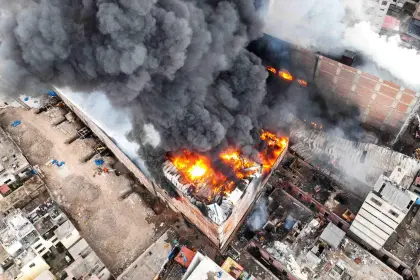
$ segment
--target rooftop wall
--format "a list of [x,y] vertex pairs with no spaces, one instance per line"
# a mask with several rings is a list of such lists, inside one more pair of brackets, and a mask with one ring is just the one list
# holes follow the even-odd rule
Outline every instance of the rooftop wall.
[[315,72],[315,82],[320,89],[320,93],[328,97],[332,97],[340,99],[344,104],[355,105],[359,108],[361,115],[361,121],[376,128],[394,135],[398,133],[405,122],[413,111],[418,101],[418,97],[420,94],[396,84],[386,81],[367,73],[345,65],[320,55]]
[[321,95],[330,100],[336,100],[339,106],[356,106],[360,111],[360,121],[374,128],[390,134],[391,136],[396,137],[412,114],[417,108],[419,101],[420,93],[398,85],[357,69],[320,55],[308,51],[295,46],[291,53],[292,64],[304,71],[310,82],[314,82],[318,88]]

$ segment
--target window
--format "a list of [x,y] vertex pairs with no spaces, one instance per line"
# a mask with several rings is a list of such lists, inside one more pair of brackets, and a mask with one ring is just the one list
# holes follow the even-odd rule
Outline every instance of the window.
[[407,204],[407,209],[411,209],[410,208],[414,202],[412,199],[408,205]]
[[386,185],[386,183],[383,183],[379,191],[379,193],[381,193],[385,187]]
[[386,1],[382,1],[381,5],[385,6],[386,5],[389,3]]
[[391,209],[390,208],[389,212],[391,215],[397,218],[399,217],[399,214]]
[[344,272],[344,271],[345,270],[340,267],[336,265],[333,267],[334,272],[335,271],[340,275]]
[[381,206],[382,204],[380,201],[372,197],[371,200],[372,202],[378,206]]
[[362,155],[360,159],[360,162],[363,163],[364,163],[367,155],[367,151],[363,151]]

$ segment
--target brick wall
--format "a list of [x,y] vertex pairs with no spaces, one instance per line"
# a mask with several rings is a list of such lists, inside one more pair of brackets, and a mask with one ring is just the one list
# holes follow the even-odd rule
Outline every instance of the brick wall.
[[385,81],[377,77],[340,63],[320,55],[316,65],[314,81],[319,88],[319,92],[327,98],[332,98],[339,99],[341,104],[356,105],[359,109],[361,113],[361,121],[369,125],[395,136],[401,129],[403,125],[413,111],[418,101],[420,94],[388,81]]
[[297,69],[301,70],[306,77],[305,77],[308,82],[310,82],[313,80],[315,71],[316,70],[317,62],[318,59],[316,54],[314,53],[299,47],[295,47],[291,49],[290,54],[291,58],[290,58],[292,69],[289,70],[293,72]]

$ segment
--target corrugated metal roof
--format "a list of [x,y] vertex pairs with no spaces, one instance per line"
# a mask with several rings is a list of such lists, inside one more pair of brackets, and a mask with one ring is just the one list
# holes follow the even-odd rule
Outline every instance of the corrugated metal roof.
[[381,175],[381,176],[378,180],[374,186],[374,191],[378,192],[381,196],[381,198],[405,213],[408,211],[407,207],[412,199],[410,195],[407,191],[400,188],[398,186],[387,180],[385,176]]
[[325,228],[320,237],[320,239],[324,240],[326,242],[331,246],[335,248],[338,248],[345,235],[345,232],[332,223],[330,222],[326,228]]

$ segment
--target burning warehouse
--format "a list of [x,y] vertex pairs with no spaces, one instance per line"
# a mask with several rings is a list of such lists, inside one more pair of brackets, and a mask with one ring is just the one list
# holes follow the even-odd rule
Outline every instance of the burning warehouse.
[[[258,154],[251,159],[249,156],[242,154],[240,150],[232,147],[222,150],[215,159],[214,155],[183,150],[168,154],[161,167],[161,171],[166,181],[160,185],[157,180],[152,178],[146,173],[120,149],[121,145],[118,139],[111,140],[106,130],[101,129],[79,106],[69,99],[73,94],[63,89],[57,92],[63,100],[113,153],[137,178],[149,191],[165,201],[170,207],[181,214],[201,231],[219,248],[224,248],[234,236],[254,204],[271,174],[276,168],[287,152],[289,138],[279,136],[268,131],[262,131],[259,143],[254,147]],[[166,188],[169,183],[170,189]]]
[[[225,243],[230,234],[226,231],[230,228],[234,230],[234,225],[239,223],[260,191],[267,180],[271,172],[278,165],[287,149],[288,142],[287,138],[279,138],[274,134],[264,130],[261,135],[261,140],[259,149],[259,162],[251,160],[241,154],[239,150],[230,148],[220,153],[217,163],[212,163],[209,157],[184,150],[171,156],[163,165],[163,172],[165,176],[175,187],[179,195],[187,197],[190,202],[198,201],[198,205],[205,205],[203,210],[214,224],[225,228],[224,234],[219,236],[220,246]],[[233,219],[228,218],[233,214]]]

